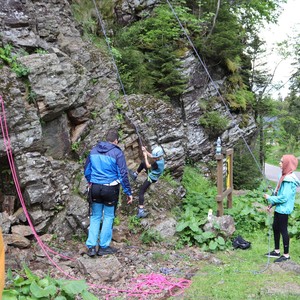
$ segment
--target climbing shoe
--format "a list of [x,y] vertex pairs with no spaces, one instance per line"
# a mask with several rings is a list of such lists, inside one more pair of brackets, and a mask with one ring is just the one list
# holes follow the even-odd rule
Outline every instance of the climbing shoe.
[[270,252],[265,254],[265,256],[270,257],[279,258],[280,256],[280,252],[278,252],[278,253],[274,250]]
[[93,247],[88,248],[87,256],[88,255],[90,257],[94,257],[96,254],[96,247],[95,246]]
[[138,173],[133,171],[130,169],[128,169],[128,171],[130,178],[134,181],[136,181],[138,174]]
[[108,255],[116,253],[118,250],[115,248],[109,246],[105,248],[99,247],[99,249],[97,253],[98,256]]
[[287,257],[283,255],[281,256],[274,261],[275,263],[282,262],[289,260],[290,260],[290,257]]
[[137,177],[138,177],[138,173],[133,171],[130,169],[128,169],[128,174],[130,178],[134,181],[136,181]]
[[149,214],[147,213],[142,209],[139,209],[137,216],[137,218],[144,218]]

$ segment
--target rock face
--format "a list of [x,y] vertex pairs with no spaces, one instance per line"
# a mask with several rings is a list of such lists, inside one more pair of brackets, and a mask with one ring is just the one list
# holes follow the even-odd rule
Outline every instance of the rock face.
[[[85,180],[83,176],[83,163],[86,155],[93,145],[103,137],[108,128],[116,126],[120,129],[123,147],[129,167],[136,168],[140,158],[140,143],[150,148],[155,145],[161,145],[165,152],[166,166],[175,178],[180,179],[182,175],[184,164],[187,159],[208,161],[214,156],[214,148],[213,143],[199,123],[199,119],[203,113],[199,99],[207,99],[216,92],[191,52],[184,57],[185,71],[190,78],[189,87],[181,99],[182,107],[174,107],[169,103],[144,95],[119,95],[120,86],[117,80],[117,73],[109,55],[83,39],[78,25],[73,18],[69,2],[65,0],[42,1],[24,0],[0,0],[0,15],[1,47],[13,45],[13,55],[18,54],[17,65],[27,71],[27,75],[20,77],[7,64],[1,68],[0,89],[4,102],[12,149],[21,189],[32,221],[38,233],[54,232],[66,238],[86,230],[88,226],[88,205],[83,194],[85,187]],[[0,220],[5,220],[6,233],[9,233],[9,226],[26,223],[18,201],[15,201],[13,212],[8,213],[3,206],[5,196],[17,196],[11,180],[8,160],[6,156],[2,135],[0,145],[0,168],[1,174],[0,193]],[[161,189],[148,193],[149,209],[167,209],[177,205],[184,193],[181,188],[174,188],[161,182]],[[242,133],[247,140],[255,133],[256,127],[253,117],[249,115],[248,126],[241,130],[239,126],[241,120],[239,115],[233,115],[231,123],[222,136],[228,147],[232,146]],[[229,115],[221,104],[216,104],[214,109],[223,115]],[[138,1],[144,8],[151,8],[156,1]],[[129,12],[136,10],[128,6],[123,9],[128,15],[123,14],[126,22],[130,19]],[[218,74],[216,84],[222,85],[222,79]],[[135,213],[135,208],[127,209],[129,213]],[[134,186],[134,192],[139,188]]]

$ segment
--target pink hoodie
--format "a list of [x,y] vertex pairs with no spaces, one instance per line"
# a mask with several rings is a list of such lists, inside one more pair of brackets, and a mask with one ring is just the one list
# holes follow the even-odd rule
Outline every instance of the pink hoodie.
[[275,194],[277,195],[277,191],[278,191],[285,176],[292,173],[297,169],[298,163],[298,159],[293,155],[288,154],[282,156],[282,175],[280,178],[276,188]]

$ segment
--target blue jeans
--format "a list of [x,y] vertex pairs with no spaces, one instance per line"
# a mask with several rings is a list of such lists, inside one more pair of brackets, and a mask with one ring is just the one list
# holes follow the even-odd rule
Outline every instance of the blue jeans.
[[[105,248],[109,246],[112,239],[113,223],[115,215],[115,206],[107,206],[103,204],[94,202],[92,204],[92,214],[90,217],[90,224],[88,238],[86,242],[87,247],[90,248],[94,246],[100,245],[101,248]],[[102,226],[100,231],[100,226],[102,220]],[[99,238],[99,233],[101,234]]]

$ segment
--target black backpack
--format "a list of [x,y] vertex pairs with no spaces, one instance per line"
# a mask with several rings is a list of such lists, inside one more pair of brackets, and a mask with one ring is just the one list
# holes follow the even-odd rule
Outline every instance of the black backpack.
[[244,250],[250,248],[251,244],[251,242],[244,240],[241,236],[237,236],[233,241],[232,244],[235,249],[238,249],[239,248]]

